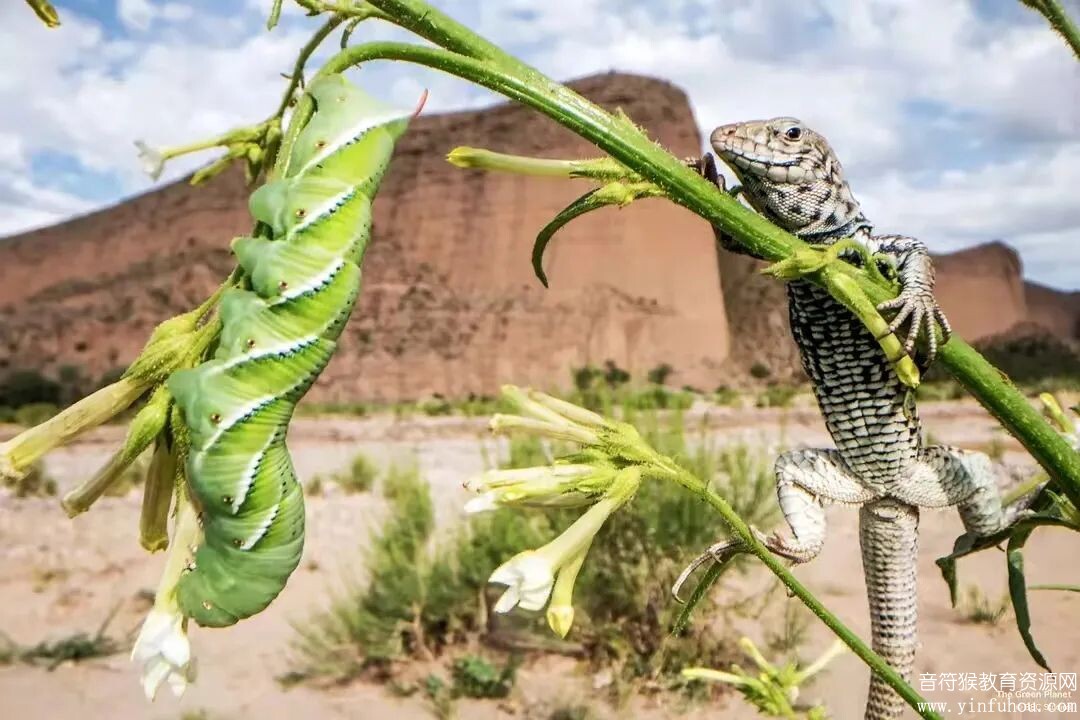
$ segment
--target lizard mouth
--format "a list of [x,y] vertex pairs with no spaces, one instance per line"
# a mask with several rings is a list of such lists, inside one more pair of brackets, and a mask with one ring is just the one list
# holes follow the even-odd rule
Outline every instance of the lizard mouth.
[[799,157],[795,155],[778,154],[765,148],[762,152],[756,148],[750,149],[741,146],[736,147],[734,142],[725,141],[721,143],[713,143],[714,149],[722,160],[727,164],[743,170],[758,169],[765,171],[770,167],[778,166],[785,167],[793,166],[799,163]]

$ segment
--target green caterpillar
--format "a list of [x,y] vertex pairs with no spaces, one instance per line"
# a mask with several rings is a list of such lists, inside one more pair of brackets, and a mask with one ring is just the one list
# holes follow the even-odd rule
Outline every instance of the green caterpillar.
[[410,115],[375,102],[338,74],[316,80],[307,90],[317,104],[315,114],[294,143],[285,177],[262,185],[249,199],[250,214],[269,231],[268,237],[238,237],[231,246],[247,279],[247,289],[233,289],[223,296],[219,309],[223,327],[214,356],[195,368],[174,373],[166,383],[183,415],[189,438],[186,471],[188,492],[199,514],[203,537],[178,585],[177,597],[182,613],[204,626],[223,627],[260,612],[278,595],[300,560],[304,536],[304,500],[284,441],[294,407],[329,361],[361,288],[360,263],[370,236],[371,204],[396,142],[409,123]]

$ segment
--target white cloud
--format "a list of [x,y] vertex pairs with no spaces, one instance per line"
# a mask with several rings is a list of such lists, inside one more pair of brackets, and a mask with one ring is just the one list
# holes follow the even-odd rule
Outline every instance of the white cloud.
[[129,29],[140,31],[148,30],[155,19],[173,22],[186,20],[192,17],[194,13],[193,8],[188,5],[177,2],[152,3],[148,0],[117,0],[117,14],[121,22]]
[[[942,3],[937,0],[822,0],[810,3],[780,3],[764,0],[594,0],[502,1],[446,0],[438,6],[558,79],[615,69],[666,77],[687,91],[704,131],[723,122],[782,114],[798,115],[831,138],[869,212],[884,225],[949,247],[1001,238],[1041,258],[1058,242],[1059,263],[1028,263],[1044,281],[1080,287],[1080,241],[1080,223],[1070,191],[1080,180],[1073,168],[1080,164],[1080,67],[1057,38],[1030,12],[1014,22],[1009,0],[991,6],[1006,18],[987,18],[975,1]],[[313,27],[288,1],[281,26],[270,35],[263,30],[269,0],[237,2],[229,15],[214,15],[203,1],[115,0],[126,37],[108,37],[97,23],[66,9],[62,31],[45,32],[18,2],[0,6],[0,67],[34,67],[34,73],[0,73],[0,138],[17,137],[20,143],[0,149],[0,168],[22,166],[41,149],[71,153],[88,170],[117,172],[127,193],[145,189],[131,142],[138,137],[157,144],[181,143],[261,118],[275,106],[295,52]],[[363,83],[393,102],[409,106],[423,86],[432,90],[429,111],[476,105],[492,96],[455,79],[415,67],[377,63],[360,73]],[[27,199],[23,212],[28,226],[64,208]],[[353,42],[404,35],[373,22],[358,29]],[[204,156],[170,167],[170,178],[206,160]],[[0,202],[12,195],[10,180],[0,176]]]

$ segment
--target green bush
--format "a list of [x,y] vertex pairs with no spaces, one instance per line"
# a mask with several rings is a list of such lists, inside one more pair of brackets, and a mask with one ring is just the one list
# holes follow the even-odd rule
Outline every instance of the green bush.
[[29,497],[48,497],[55,496],[58,490],[56,481],[45,472],[43,461],[39,460],[30,467],[22,477],[17,479],[7,476],[0,476],[0,480],[4,487],[10,488],[14,493],[16,497],[22,498]]
[[756,403],[757,407],[761,408],[782,407],[790,407],[794,398],[799,394],[799,388],[794,386],[775,384],[767,387],[758,395]]
[[724,406],[733,405],[737,401],[740,396],[739,392],[722,384],[715,390],[713,396],[713,402],[718,405]]
[[674,370],[673,366],[667,363],[663,363],[650,370],[647,374],[647,378],[650,383],[658,385],[664,385]]
[[18,407],[14,412],[14,422],[24,427],[32,427],[45,422],[58,414],[59,410],[56,404],[44,402],[36,402]]
[[28,370],[11,372],[0,384],[0,405],[16,408],[32,404],[43,403],[55,406],[61,403],[62,389],[60,384],[36,371]]
[[359,452],[353,459],[347,471],[336,473],[332,479],[347,493],[358,493],[371,491],[378,475],[378,467],[365,455]]
[[446,416],[452,414],[455,407],[439,393],[418,402],[418,409],[424,414],[428,416]]
[[616,400],[624,409],[649,410],[657,410],[672,409],[683,410],[688,408],[693,404],[695,397],[693,393],[685,390],[679,391],[673,391],[658,385],[642,391],[634,392],[620,393]]
[[[449,647],[483,638],[500,647],[512,646],[523,637],[534,637],[533,643],[553,642],[541,613],[487,617],[502,588],[486,584],[493,570],[518,552],[543,545],[567,527],[581,511],[524,512],[500,510],[475,516],[432,549],[433,515],[429,490],[414,468],[387,481],[384,492],[391,506],[390,517],[367,551],[368,582],[335,599],[330,608],[298,627],[296,678],[320,677],[339,681],[376,668],[391,674],[394,660],[437,657]],[[724,532],[714,513],[693,495],[670,483],[646,482],[629,505],[611,517],[595,541],[575,588],[576,620],[568,640],[580,646],[591,662],[619,667],[619,681],[676,672],[689,662],[722,666],[736,654],[732,638],[717,634],[704,621],[692,623],[677,639],[668,636],[680,607],[670,599],[669,587],[685,563]],[[767,528],[777,517],[771,459],[762,450],[739,445],[718,448],[706,441],[705,433],[689,442],[680,415],[665,419],[648,412],[641,419],[651,443],[707,479],[752,523]],[[526,467],[549,462],[548,448],[535,440],[514,439],[504,466]]]
[[339,681],[355,677],[371,665],[384,665],[397,657],[430,652],[423,628],[424,591],[431,567],[425,548],[434,526],[434,513],[428,488],[416,469],[395,469],[386,475],[384,494],[391,507],[390,517],[366,549],[368,581],[365,587],[353,587],[333,600],[330,607],[297,627],[299,635],[295,644],[299,666],[290,679],[318,677]]
[[517,665],[513,659],[500,669],[482,657],[470,655],[455,659],[452,665],[453,690],[455,695],[459,697],[500,699],[508,696],[514,685]]
[[749,372],[754,379],[765,379],[771,375],[771,369],[766,365],[760,362],[755,362],[750,368]]
[[944,401],[962,399],[966,394],[966,390],[957,382],[950,378],[922,382],[916,389],[916,398],[920,401]]

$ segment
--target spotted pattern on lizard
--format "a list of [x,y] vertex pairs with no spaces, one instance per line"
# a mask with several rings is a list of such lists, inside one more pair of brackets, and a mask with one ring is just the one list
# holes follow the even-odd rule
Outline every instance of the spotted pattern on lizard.
[[[873,648],[906,678],[910,678],[917,644],[916,558],[919,508],[957,506],[967,531],[977,535],[991,534],[1011,523],[1019,506],[1004,512],[988,456],[951,447],[924,446],[913,394],[898,379],[876,340],[859,319],[818,286],[806,280],[794,280],[787,285],[792,332],[836,449],[798,449],[779,456],[775,467],[779,505],[792,532],[760,536],[771,550],[798,563],[816,557],[825,540],[825,504],[860,505],[860,539],[871,619]],[[783,117],[720,126],[710,135],[713,149],[738,177],[744,199],[767,219],[812,244],[828,245],[850,236],[891,262],[901,287],[898,297],[878,307],[895,313],[889,328],[895,331],[907,326],[905,349],[925,367],[933,360],[937,347],[936,325],[947,340],[950,327],[933,298],[934,270],[925,246],[913,237],[875,234],[845,179],[840,162],[825,139],[795,118]],[[883,680],[872,676],[865,716],[869,720],[901,718],[905,703]],[[690,567],[734,551],[738,544],[730,541],[715,544]],[[724,191],[724,185],[708,155],[697,166]],[[732,238],[717,230],[718,242],[731,251],[746,253]],[[926,340],[926,352],[916,347],[920,336]]]

